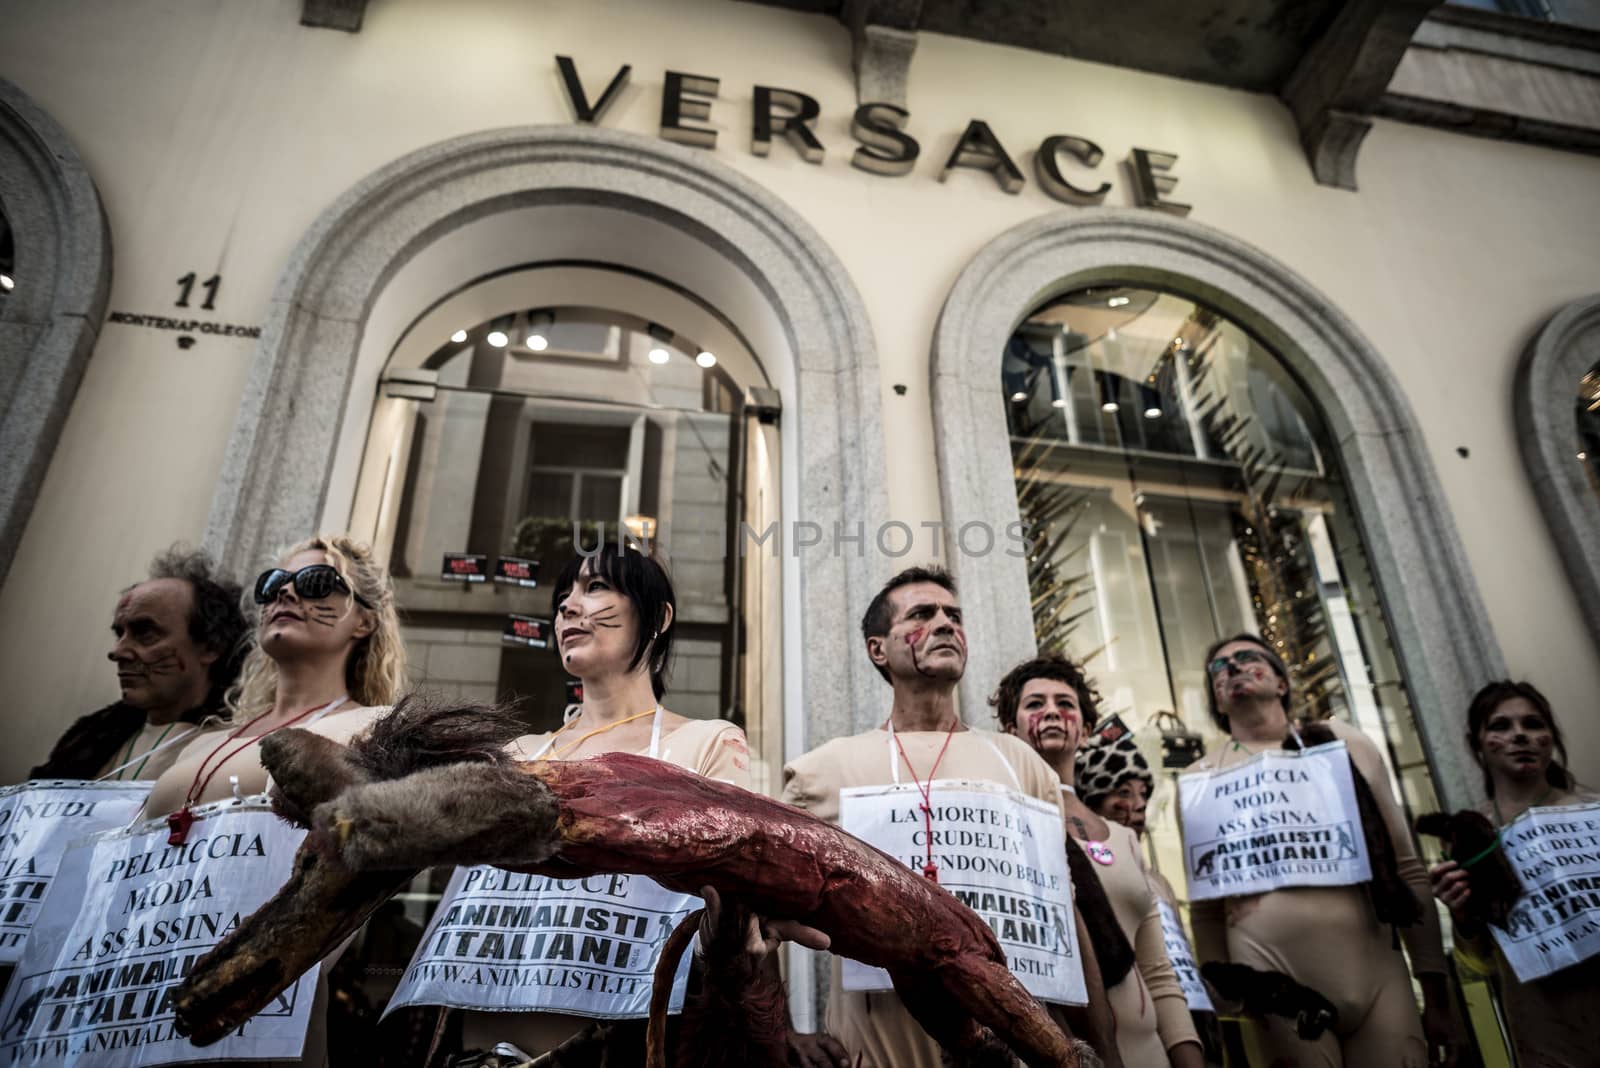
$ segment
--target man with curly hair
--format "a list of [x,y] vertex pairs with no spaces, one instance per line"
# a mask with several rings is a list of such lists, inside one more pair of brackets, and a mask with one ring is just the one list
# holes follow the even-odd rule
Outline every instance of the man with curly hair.
[[122,591],[115,608],[111,628],[114,640],[107,658],[115,665],[122,699],[77,720],[57,742],[46,761],[32,769],[31,778],[93,779],[104,776],[116,779],[156,779],[169,766],[182,747],[179,740],[188,737],[205,717],[221,713],[224,694],[236,679],[245,649],[247,626],[240,607],[241,587],[219,576],[207,554],[175,546],[153,559],[148,579]]

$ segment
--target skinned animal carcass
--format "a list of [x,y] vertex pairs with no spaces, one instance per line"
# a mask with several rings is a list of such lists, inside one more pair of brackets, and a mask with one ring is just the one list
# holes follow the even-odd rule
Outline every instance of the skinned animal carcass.
[[1079,1068],[1097,1063],[1093,1050],[1062,1032],[1008,971],[1002,949],[985,922],[948,892],[838,828],[778,801],[644,757],[617,752],[579,761],[512,762],[501,749],[522,727],[482,707],[437,708],[409,698],[348,747],[303,730],[283,730],[262,741],[262,761],[274,779],[273,805],[284,817],[309,828],[289,880],[277,894],[196,964],[177,996],[177,1028],[201,1046],[225,1036],[335,948],[378,906],[428,866],[485,864],[566,879],[604,873],[645,874],[670,889],[697,894],[706,886],[762,916],[794,920],[827,933],[833,952],[888,970],[905,1007],[955,1059],[986,1059],[998,1039],[1031,1068]]

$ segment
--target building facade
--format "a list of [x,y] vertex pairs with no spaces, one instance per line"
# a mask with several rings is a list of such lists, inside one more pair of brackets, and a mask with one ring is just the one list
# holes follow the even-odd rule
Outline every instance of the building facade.
[[[651,538],[673,561],[684,622],[671,707],[744,723],[769,791],[786,756],[883,720],[887,698],[855,631],[873,590],[903,565],[945,562],[962,584],[973,653],[961,700],[969,722],[990,723],[985,697],[1004,670],[1042,645],[1084,657],[1110,711],[1147,730],[1161,711],[1205,734],[1203,650],[1218,635],[1257,630],[1286,650],[1310,710],[1347,716],[1378,739],[1413,812],[1471,803],[1482,791],[1463,736],[1466,698],[1492,677],[1529,678],[1553,698],[1580,779],[1600,780],[1600,501],[1595,488],[1600,348],[1600,66],[1590,30],[1504,34],[1502,24],[1415,8],[1375,90],[1357,91],[1387,32],[1332,14],[1302,29],[1281,84],[1190,73],[1178,59],[1116,65],[1000,43],[982,27],[875,24],[870,3],[827,14],[752,3],[688,2],[36,3],[0,1],[0,198],[9,236],[0,332],[9,384],[0,671],[8,699],[5,778],[20,778],[70,720],[114,696],[104,633],[117,592],[173,540],[203,545],[244,578],[310,532],[346,530],[373,542],[394,572],[418,685],[452,694],[517,700],[531,722],[551,724],[571,697],[537,626],[549,617],[548,583],[576,536]],[[513,563],[498,581],[454,582],[446,554]],[[1306,87],[1355,55],[1331,93]],[[1175,865],[1170,816],[1152,855]]]

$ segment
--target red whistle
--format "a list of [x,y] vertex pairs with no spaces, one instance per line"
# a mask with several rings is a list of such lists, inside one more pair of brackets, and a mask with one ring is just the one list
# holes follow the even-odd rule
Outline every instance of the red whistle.
[[168,845],[183,845],[195,818],[189,807],[185,806],[179,810],[169,814],[167,818],[169,828]]

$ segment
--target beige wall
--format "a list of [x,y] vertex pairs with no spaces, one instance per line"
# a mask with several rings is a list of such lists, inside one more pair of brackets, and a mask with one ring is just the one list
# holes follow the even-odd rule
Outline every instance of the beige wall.
[[[1600,665],[1521,469],[1508,400],[1520,348],[1554,309],[1595,289],[1600,275],[1600,160],[1379,122],[1362,150],[1359,194],[1314,185],[1285,110],[1273,99],[1031,53],[922,35],[908,98],[923,157],[912,176],[886,180],[850,169],[848,123],[854,100],[847,32],[835,22],[746,4],[373,0],[359,35],[299,27],[299,0],[252,3],[82,0],[69,5],[0,0],[0,69],[67,129],[106,200],[116,257],[111,309],[168,315],[180,275],[222,273],[217,320],[256,326],[298,237],[340,192],[397,156],[440,140],[496,126],[570,122],[553,55],[574,55],[593,96],[622,62],[634,64],[633,78],[604,125],[654,134],[665,68],[721,77],[716,158],[763,184],[805,216],[837,253],[864,297],[879,342],[886,442],[863,443],[865,462],[886,464],[892,516],[912,524],[940,517],[927,372],[930,337],[945,294],[965,263],[996,234],[1028,217],[1063,209],[1033,183],[1010,197],[976,171],[935,178],[966,120],[986,118],[1030,177],[1032,146],[1054,132],[1090,137],[1106,150],[1112,205],[1132,203],[1119,163],[1133,145],[1175,152],[1190,217],[1264,247],[1322,290],[1390,361],[1422,428],[1513,674],[1533,678],[1558,701],[1581,773],[1600,780],[1600,726],[1583,717],[1600,688]],[[0,684],[10,704],[0,778],[15,779],[70,719],[116,695],[103,655],[113,595],[167,542],[199,539],[252,347],[249,341],[208,337],[186,352],[165,332],[110,324],[104,329],[0,600]],[[780,142],[766,160],[748,153],[751,86],[757,82],[807,91],[821,102],[825,163],[811,167]]]

